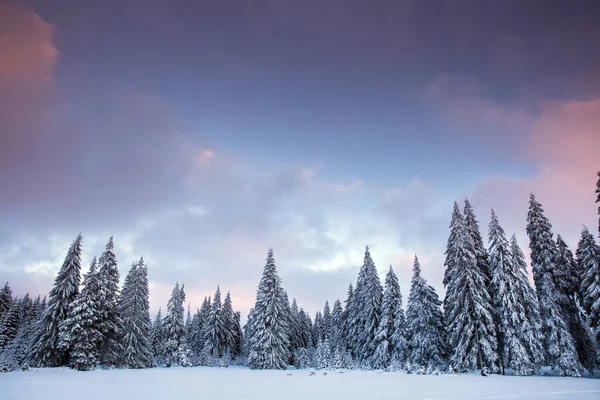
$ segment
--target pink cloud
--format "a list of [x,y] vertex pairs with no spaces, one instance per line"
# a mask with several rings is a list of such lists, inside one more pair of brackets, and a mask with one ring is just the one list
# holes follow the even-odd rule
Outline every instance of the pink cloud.
[[0,4],[0,53],[2,57],[0,61],[0,85],[18,85],[33,86],[44,85],[51,80],[58,53],[53,43],[54,26],[43,20],[40,16],[30,9],[19,5]]
[[544,104],[540,115],[532,119],[531,130],[524,130],[520,144],[514,148],[517,159],[531,164],[535,173],[531,176],[522,178],[513,178],[501,176],[489,177],[480,183],[473,197],[474,202],[481,207],[487,221],[489,209],[494,208],[506,224],[507,230],[523,233],[528,204],[529,193],[535,193],[553,224],[555,233],[562,233],[574,247],[582,225],[595,226],[596,210],[594,199],[596,172],[599,168],[597,152],[600,147],[600,98],[587,101],[569,101]]

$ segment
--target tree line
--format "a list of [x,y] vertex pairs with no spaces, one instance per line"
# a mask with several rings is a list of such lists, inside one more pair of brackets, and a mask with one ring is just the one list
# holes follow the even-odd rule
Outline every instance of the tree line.
[[[133,263],[120,290],[119,275],[112,236],[98,260],[94,259],[81,283],[81,234],[77,237],[69,249],[47,298],[13,297],[9,283],[0,292],[0,365],[5,371],[19,368],[65,366],[80,370],[102,367],[142,368],[177,365],[227,366],[232,363],[256,369],[281,369],[291,365],[301,368],[352,368],[402,370],[420,373],[443,371],[498,373],[510,369],[515,375],[532,375],[546,365],[565,376],[580,376],[585,369],[592,374],[600,363],[600,248],[585,226],[574,255],[560,235],[555,236],[541,204],[532,193],[529,202],[526,230],[528,235],[534,286],[530,283],[527,263],[515,236],[508,238],[493,209],[488,229],[488,247],[484,243],[473,207],[466,199],[463,209],[454,204],[445,254],[443,283],[447,294],[442,302],[422,274],[419,261],[415,255],[410,289],[405,309],[397,277],[391,265],[382,284],[368,247],[355,285],[350,284],[345,301],[326,302],[313,318],[294,299],[290,302],[277,271],[273,251],[269,249],[254,304],[242,329],[240,313],[233,310],[230,292],[222,300],[219,286],[212,298],[207,297],[193,315],[189,307],[185,318],[185,285],[175,284],[164,318],[160,309],[153,323],[150,319],[147,267],[143,257]],[[598,177],[596,202],[600,203],[600,171]]]

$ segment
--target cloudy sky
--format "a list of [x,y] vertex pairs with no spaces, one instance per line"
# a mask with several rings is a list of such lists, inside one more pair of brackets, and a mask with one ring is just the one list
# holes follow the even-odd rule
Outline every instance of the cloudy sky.
[[283,285],[311,314],[327,300],[344,299],[348,283],[355,280],[367,243],[381,275],[393,264],[407,297],[414,254],[420,255],[424,276],[442,293],[443,256],[453,202],[470,198],[486,236],[490,210],[493,206],[508,233],[516,233],[526,253],[525,221],[529,192],[535,192],[555,228],[575,248],[583,224],[596,229],[595,183],[600,143],[600,4],[596,1],[305,1],[257,1],[125,0],[117,1],[35,0],[0,2],[0,281],[10,281],[15,293],[47,293],[71,241],[79,232],[83,233],[85,267],[113,234],[122,277],[133,259],[143,254],[149,265],[152,310],[165,305],[175,281],[184,282],[193,309],[218,286],[232,292],[234,306],[245,314],[252,304],[268,247],[273,246]]

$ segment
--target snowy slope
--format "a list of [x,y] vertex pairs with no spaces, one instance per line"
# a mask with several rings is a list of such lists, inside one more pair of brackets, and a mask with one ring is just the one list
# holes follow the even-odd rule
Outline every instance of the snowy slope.
[[600,380],[587,378],[494,376],[484,377],[477,375],[409,375],[402,373],[379,373],[372,371],[347,371],[341,374],[329,370],[325,377],[322,371],[316,371],[316,375],[310,376],[308,370],[279,371],[258,371],[241,368],[220,369],[216,368],[195,367],[191,368],[157,368],[142,370],[104,370],[81,372],[59,368],[0,374],[0,396],[3,400],[56,399],[115,400],[124,399],[163,400],[234,399],[341,400],[417,399],[422,400],[445,399],[454,400],[483,399],[529,399],[552,400],[575,399],[600,400]]

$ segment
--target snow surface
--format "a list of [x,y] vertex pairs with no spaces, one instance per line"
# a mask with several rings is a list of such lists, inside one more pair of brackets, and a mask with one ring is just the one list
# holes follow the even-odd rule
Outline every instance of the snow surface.
[[0,399],[5,400],[54,399],[117,400],[123,399],[160,400],[236,399],[263,400],[275,399],[296,400],[342,399],[347,400],[381,400],[385,399],[422,400],[515,399],[554,400],[573,399],[600,400],[600,379],[541,376],[524,377],[495,375],[484,377],[477,375],[410,375],[403,373],[379,373],[375,371],[345,371],[341,373],[334,371],[317,371],[311,376],[308,370],[265,371],[234,367],[226,368],[214,368],[200,367],[188,368],[176,367],[139,370],[120,369],[79,372],[64,368],[46,368],[0,374]]

